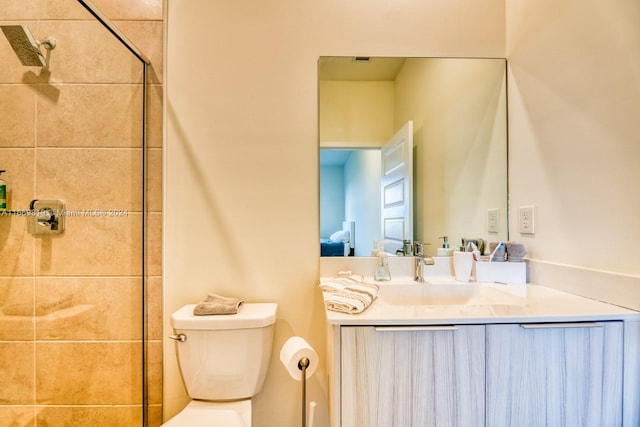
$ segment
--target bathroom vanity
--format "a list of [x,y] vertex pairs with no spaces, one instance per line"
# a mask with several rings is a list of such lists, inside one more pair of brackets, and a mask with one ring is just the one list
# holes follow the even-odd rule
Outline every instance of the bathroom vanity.
[[326,311],[328,326],[328,361],[332,426],[354,427],[397,426],[533,426],[548,425],[577,426],[637,426],[640,419],[638,404],[640,400],[640,361],[638,357],[640,334],[640,313],[623,308],[536,285],[470,284],[418,284],[405,281],[381,285],[378,297],[366,311],[357,315]]

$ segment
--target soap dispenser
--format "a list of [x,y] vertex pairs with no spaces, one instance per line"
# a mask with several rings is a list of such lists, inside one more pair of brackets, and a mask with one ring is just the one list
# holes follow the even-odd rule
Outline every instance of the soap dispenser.
[[441,239],[443,239],[443,243],[442,247],[437,249],[437,256],[452,256],[453,254],[453,249],[449,247],[448,238],[448,236],[442,236]]
[[384,249],[384,242],[380,242],[379,249],[377,253],[376,271],[374,276],[374,280],[379,281],[387,281],[391,280],[391,277],[388,262],[388,257]]
[[377,240],[373,240],[373,244],[371,254],[373,256],[377,256],[378,254],[379,249],[378,248],[378,242]]

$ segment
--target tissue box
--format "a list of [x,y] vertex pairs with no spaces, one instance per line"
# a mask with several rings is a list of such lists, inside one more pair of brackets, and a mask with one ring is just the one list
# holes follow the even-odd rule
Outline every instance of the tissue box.
[[513,284],[526,284],[526,262],[475,262],[475,278],[477,282],[499,282]]

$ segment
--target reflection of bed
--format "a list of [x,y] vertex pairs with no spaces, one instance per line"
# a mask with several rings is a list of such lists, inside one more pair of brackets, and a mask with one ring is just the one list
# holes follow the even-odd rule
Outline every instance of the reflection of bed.
[[321,239],[320,243],[321,245],[321,256],[345,256],[345,247],[349,245],[344,242],[335,242],[328,239]]
[[355,225],[354,221],[343,221],[342,226],[342,230],[339,230],[332,234],[329,239],[321,239],[320,243],[321,247],[321,256],[354,256],[355,240],[354,241]]

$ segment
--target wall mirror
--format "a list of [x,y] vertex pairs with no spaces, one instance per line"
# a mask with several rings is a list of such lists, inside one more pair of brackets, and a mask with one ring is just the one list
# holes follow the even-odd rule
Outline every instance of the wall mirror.
[[383,240],[381,172],[381,148],[405,123],[412,122],[412,189],[409,202],[412,208],[412,234],[407,238],[427,243],[425,254],[434,255],[446,235],[451,247],[459,245],[462,238],[481,238],[488,241],[508,241],[507,171],[506,59],[501,58],[437,58],[321,57],[318,64],[319,94],[320,200],[320,242],[334,243],[339,248],[333,251],[321,249],[322,256],[370,256],[374,241]]

